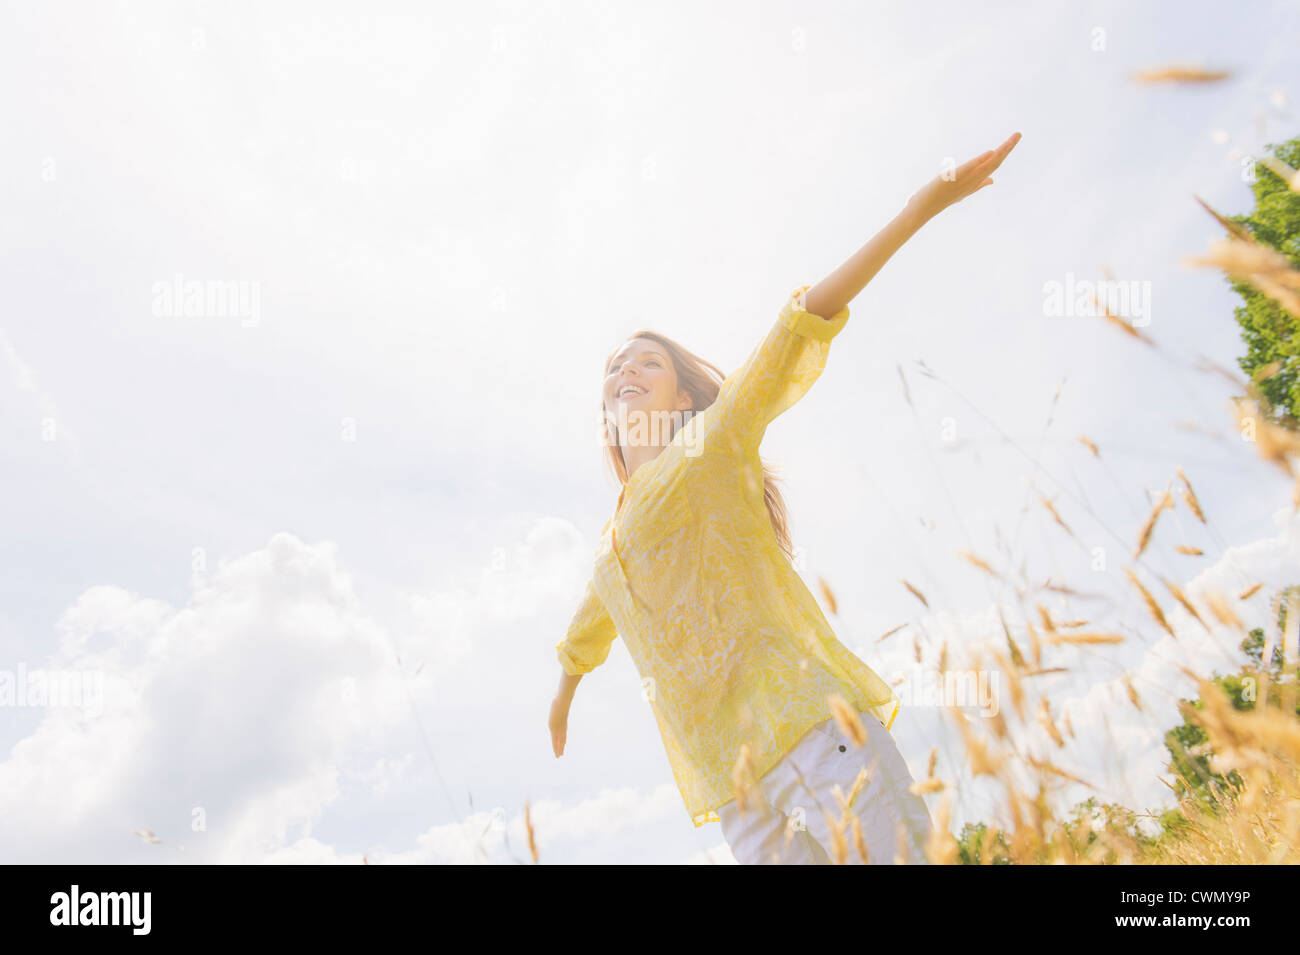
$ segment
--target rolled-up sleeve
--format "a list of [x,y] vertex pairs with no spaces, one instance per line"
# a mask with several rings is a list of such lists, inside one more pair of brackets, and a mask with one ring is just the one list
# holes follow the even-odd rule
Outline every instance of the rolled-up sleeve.
[[595,588],[594,580],[588,580],[581,602],[571,621],[564,639],[556,645],[557,655],[564,672],[570,675],[580,675],[590,672],[605,661],[617,632],[615,626]]
[[719,405],[718,424],[740,442],[756,448],[770,422],[803,397],[819,377],[825,365],[831,341],[844,327],[849,317],[847,306],[829,319],[807,312],[804,298],[809,287],[805,285],[793,291],[767,335],[752,352],[740,369],[724,380],[715,403]]

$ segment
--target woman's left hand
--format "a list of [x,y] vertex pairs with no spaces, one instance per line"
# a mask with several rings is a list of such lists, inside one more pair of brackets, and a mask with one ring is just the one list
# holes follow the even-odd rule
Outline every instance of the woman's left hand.
[[967,161],[948,174],[950,179],[941,175],[932,180],[915,193],[908,201],[908,208],[927,220],[946,208],[993,183],[991,176],[1022,137],[1018,131],[998,147]]

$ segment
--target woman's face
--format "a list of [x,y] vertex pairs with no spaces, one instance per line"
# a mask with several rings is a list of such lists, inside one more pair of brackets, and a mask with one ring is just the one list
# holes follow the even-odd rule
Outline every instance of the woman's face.
[[646,416],[647,426],[650,422],[650,413],[680,411],[690,407],[691,402],[688,394],[679,394],[676,372],[664,346],[652,339],[634,338],[624,344],[616,354],[608,368],[603,390],[604,406],[607,414],[619,418],[625,414],[629,422],[634,421],[638,413]]

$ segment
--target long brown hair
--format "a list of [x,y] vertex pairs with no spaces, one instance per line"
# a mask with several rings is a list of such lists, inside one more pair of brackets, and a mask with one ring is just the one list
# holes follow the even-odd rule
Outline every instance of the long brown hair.
[[[715,402],[725,375],[720,369],[666,336],[648,329],[639,329],[629,334],[628,339],[643,338],[655,341],[666,348],[676,371],[678,390],[687,392],[692,398],[692,414],[699,414]],[[789,559],[793,560],[793,549],[788,527],[788,515],[783,497],[776,485],[781,479],[773,468],[759,458],[763,474],[764,500],[778,544]],[[619,482],[625,485],[628,479],[616,425],[607,414],[602,399],[601,414],[606,430],[605,448],[607,461]],[[607,373],[610,365],[618,350],[617,346],[606,358],[604,369]],[[674,423],[674,434],[679,426]],[[675,423],[679,416],[673,416]]]

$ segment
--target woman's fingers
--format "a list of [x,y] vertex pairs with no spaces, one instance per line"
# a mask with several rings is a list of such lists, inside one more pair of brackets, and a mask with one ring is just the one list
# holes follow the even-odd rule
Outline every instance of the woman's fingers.
[[987,158],[992,155],[992,151],[986,151],[986,152],[963,163],[954,170],[954,177],[958,179],[972,171],[976,166]]
[[1021,138],[1021,134],[1017,132],[1010,137],[998,147],[985,153],[983,158],[996,163],[1000,163],[1005,158],[1018,142]]
[[563,752],[565,741],[565,733],[560,731],[552,731],[553,750],[557,759]]
[[955,179],[960,180],[967,177],[974,178],[982,184],[984,179],[999,167],[1001,163],[1018,142],[1022,134],[1016,132],[995,149],[986,151],[963,164],[956,171]]
[[996,148],[985,152],[966,161],[951,172],[937,176],[915,193],[908,201],[908,206],[920,210],[925,216],[932,216],[994,182],[991,177],[1021,138],[1021,133],[1015,132]]
[[552,701],[548,724],[552,738],[553,754],[558,758],[563,753],[567,729],[568,701],[558,696]]
[[1018,133],[1001,146],[990,154],[970,172],[971,177],[984,184],[983,180],[987,178],[990,174],[998,169],[1018,140],[1020,135]]
[[1020,140],[1021,134],[1017,132],[1007,139],[998,149],[994,151],[996,162],[1000,164]]

